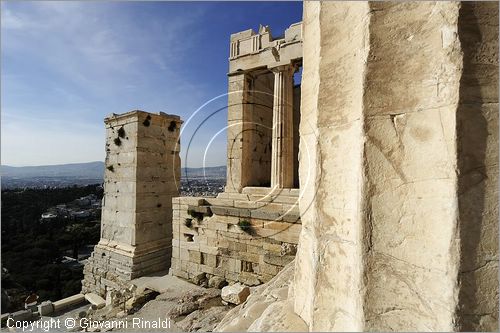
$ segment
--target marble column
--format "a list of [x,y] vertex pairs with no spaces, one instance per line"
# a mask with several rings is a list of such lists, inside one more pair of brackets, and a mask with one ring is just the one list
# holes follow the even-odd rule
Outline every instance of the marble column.
[[293,165],[294,161],[293,154],[293,75],[295,68],[290,64],[272,68],[274,75],[274,92],[273,115],[272,150],[271,175],[271,188],[293,188]]

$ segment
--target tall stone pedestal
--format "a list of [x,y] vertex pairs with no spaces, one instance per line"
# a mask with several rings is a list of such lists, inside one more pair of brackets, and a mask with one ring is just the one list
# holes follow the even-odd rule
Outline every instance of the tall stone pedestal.
[[170,265],[172,230],[172,197],[178,196],[180,175],[179,138],[181,121],[179,117],[162,113],[152,114],[137,110],[119,115],[113,115],[105,119],[106,129],[106,163],[101,228],[101,238],[84,269],[85,277],[82,283],[84,292],[92,291],[104,295],[111,288],[118,289],[123,282],[155,272],[167,270]]

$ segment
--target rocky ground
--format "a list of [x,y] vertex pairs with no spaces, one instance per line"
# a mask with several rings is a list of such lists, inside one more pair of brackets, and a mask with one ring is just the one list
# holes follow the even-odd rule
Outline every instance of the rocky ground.
[[[292,300],[288,296],[293,274],[293,261],[268,283],[252,288],[237,284],[221,288],[204,288],[170,275],[142,278],[136,281],[125,290],[121,290],[108,299],[107,304],[99,309],[95,306],[85,305],[54,318],[74,318],[76,323],[101,323],[99,327],[77,326],[68,331],[77,332],[102,332],[106,331],[145,332],[166,332],[257,331],[307,331],[308,327],[292,310]],[[109,328],[103,323],[122,322],[121,327]],[[46,316],[42,320],[51,318]]]
[[199,287],[192,285],[189,290],[173,290],[160,294],[155,298],[147,303],[136,312],[123,318],[129,322],[125,331],[137,331],[137,327],[132,326],[134,319],[139,319],[145,322],[157,321],[159,319],[169,319],[170,323],[170,327],[166,329],[145,329],[140,331],[160,331],[175,332],[179,331],[188,332],[199,331],[208,332],[213,331],[215,327],[233,306],[223,304],[220,296],[222,291],[212,288],[208,289]]
[[[69,317],[74,318],[76,323],[83,323],[82,327],[78,326],[69,331],[78,332],[130,331],[153,332],[186,332],[201,331],[206,332],[213,331],[215,327],[234,306],[222,301],[220,289],[212,288],[203,288],[173,276],[168,275],[157,279],[140,280],[128,290],[122,291],[115,296],[111,303],[99,309],[88,305],[79,308],[58,317],[63,320]],[[105,323],[122,322],[121,327],[107,328]],[[101,327],[85,327],[85,323],[100,323]],[[155,325],[158,323],[164,326]]]
[[264,332],[269,331],[276,331],[281,332],[290,331],[295,332],[299,331],[304,332],[308,331],[308,327],[304,321],[293,312],[293,299],[289,289],[293,279],[294,265],[294,260],[286,266],[272,279],[267,283],[251,289],[250,295],[245,302],[237,306],[230,310],[219,324],[215,327],[215,331],[227,332],[258,331]]

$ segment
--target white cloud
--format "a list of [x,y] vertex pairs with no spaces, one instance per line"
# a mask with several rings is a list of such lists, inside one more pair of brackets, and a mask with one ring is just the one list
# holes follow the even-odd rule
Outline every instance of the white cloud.
[[14,15],[10,10],[4,9],[2,11],[1,24],[1,28],[9,30],[22,29],[26,26],[26,21],[22,20],[20,16]]
[[11,34],[7,29],[4,35],[5,41],[2,46],[5,53],[21,52],[37,56],[37,61],[48,66],[72,82],[97,94],[108,94],[128,80],[139,82],[147,80],[144,74],[148,66],[162,70],[173,79],[182,79],[175,74],[184,57],[182,53],[189,52],[189,47],[194,45],[183,38],[184,32],[197,21],[199,15],[196,11],[181,18],[173,17],[169,20],[168,28],[158,22],[134,22],[129,15],[120,12],[120,3],[96,3],[39,1],[31,3],[31,7],[23,6],[15,16],[11,9],[5,9],[1,24],[18,28]]
[[[125,2],[81,2],[42,1],[34,2],[2,3],[2,52],[4,57],[2,79],[2,162],[13,165],[68,163],[104,159],[104,127],[101,122],[105,115],[113,112],[120,113],[136,108],[185,115],[200,105],[203,93],[200,89],[202,82],[190,82],[182,73],[185,68],[185,60],[196,50],[198,22],[203,12],[196,6],[191,12],[164,18],[152,17],[147,21],[139,21],[133,12],[123,10],[129,4]],[[5,59],[31,58],[38,73],[23,71],[13,67],[5,66]],[[148,109],[150,105],[161,106],[166,109]],[[160,75],[164,79],[158,87]],[[34,79],[43,81],[34,84]]]

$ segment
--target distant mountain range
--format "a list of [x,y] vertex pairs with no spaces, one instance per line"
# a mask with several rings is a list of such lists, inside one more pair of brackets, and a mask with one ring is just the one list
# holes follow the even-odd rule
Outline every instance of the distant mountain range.
[[202,168],[204,167],[196,168],[183,168],[181,169],[182,175],[181,173],[181,178],[196,177],[205,177],[203,176],[210,178],[226,178],[226,166],[217,166],[213,167],[208,167]]
[[[76,184],[80,184],[82,180],[86,180],[96,182],[102,181],[104,173],[104,162],[96,161],[98,162],[79,163],[55,165],[53,165],[17,167],[2,165],[1,170],[2,183],[7,183],[15,181],[16,184],[23,180],[37,179],[37,184],[43,183],[44,178],[52,182],[60,179],[67,183],[74,179]],[[195,168],[182,168],[182,178],[190,177],[195,178],[205,176],[211,178],[226,178],[226,166],[215,166],[217,167]]]
[[35,166],[15,167],[4,165],[1,166],[1,176],[4,177],[18,178],[51,177],[71,177],[81,179],[102,179],[104,174],[104,163],[99,161],[95,162],[69,164],[53,165]]

